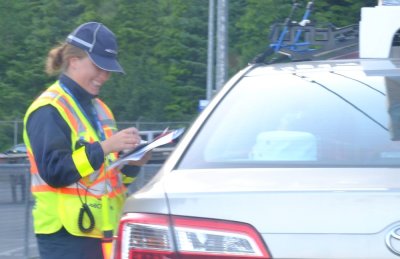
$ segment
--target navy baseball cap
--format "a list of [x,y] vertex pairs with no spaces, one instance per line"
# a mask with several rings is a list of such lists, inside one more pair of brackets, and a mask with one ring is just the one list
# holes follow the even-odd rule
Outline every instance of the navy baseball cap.
[[114,72],[125,73],[122,67],[119,63],[117,59],[117,50],[118,48],[116,39],[114,33],[101,23],[95,22],[89,22],[81,25],[75,29],[72,33],[67,36],[66,42],[84,50],[85,50],[92,61],[96,66],[102,69],[110,72]]

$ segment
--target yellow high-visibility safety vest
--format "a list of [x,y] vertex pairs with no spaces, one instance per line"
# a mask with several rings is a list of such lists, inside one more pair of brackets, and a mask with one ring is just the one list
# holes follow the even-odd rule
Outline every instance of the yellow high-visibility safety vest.
[[[89,142],[99,141],[98,135],[80,109],[74,98],[67,94],[57,81],[38,97],[29,108],[24,118],[24,131],[23,135],[26,146],[31,167],[31,189],[36,202],[33,211],[35,233],[48,234],[58,231],[63,225],[72,235],[102,238],[102,206],[101,197],[106,194],[109,198],[109,217],[111,225],[116,229],[126,194],[126,189],[122,181],[122,173],[117,169],[104,172],[104,168],[111,162],[117,158],[117,154],[110,154],[101,168],[97,171],[92,168],[85,151],[85,146],[76,147],[76,141],[81,140]],[[54,188],[48,185],[39,175],[27,132],[26,124],[31,113],[41,107],[49,104],[56,108],[71,130],[72,158],[77,169],[82,177],[79,182],[60,188]],[[106,138],[110,137],[116,130],[115,120],[109,108],[99,99],[94,99],[93,103]],[[94,217],[95,225],[93,230],[82,232],[78,225],[78,217],[84,201],[89,207]],[[89,217],[83,216],[83,223],[85,227],[89,226]]]

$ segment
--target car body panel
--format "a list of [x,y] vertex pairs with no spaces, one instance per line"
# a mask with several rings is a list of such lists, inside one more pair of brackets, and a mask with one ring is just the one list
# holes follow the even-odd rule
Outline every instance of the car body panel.
[[389,169],[382,171],[377,175],[374,169],[363,170],[357,169],[324,169],[324,173],[319,169],[284,169],[278,168],[271,170],[252,169],[236,170],[200,170],[176,172],[166,176],[164,184],[170,207],[170,213],[176,215],[184,215],[240,221],[249,223],[262,233],[337,233],[342,234],[346,233],[369,234],[378,232],[400,219],[400,211],[396,206],[400,199],[400,176],[397,169]]
[[400,249],[400,242],[392,236],[400,225],[400,142],[391,140],[395,137],[396,109],[392,106],[398,101],[396,96],[389,96],[388,91],[400,89],[400,60],[340,60],[332,61],[305,62],[268,66],[256,65],[247,67],[229,81],[185,132],[179,143],[155,177],[145,186],[128,198],[124,212],[141,212],[225,220],[250,224],[260,233],[273,258],[398,258],[396,254]]
[[[326,258],[330,252],[336,258],[379,258],[383,254],[394,256],[388,250],[383,242],[390,226],[399,223],[400,211],[397,207],[400,198],[399,175],[396,169],[389,169],[378,176],[372,168],[369,173],[364,170],[345,170],[329,169],[322,173],[319,169],[303,170],[278,169],[270,172],[262,172],[258,168],[254,170],[221,172],[217,171],[197,172],[181,172],[169,175],[165,183],[171,214],[210,218],[214,218],[246,222],[254,226],[262,235],[270,250],[275,258],[298,258],[304,255],[308,258]],[[389,185],[391,190],[386,189]],[[286,248],[289,243],[290,249]],[[208,181],[212,178],[213,182]]]

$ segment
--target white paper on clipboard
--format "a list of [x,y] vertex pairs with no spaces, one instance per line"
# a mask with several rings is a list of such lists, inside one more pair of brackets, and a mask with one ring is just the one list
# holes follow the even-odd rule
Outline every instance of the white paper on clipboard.
[[130,161],[137,161],[141,159],[147,152],[155,148],[166,144],[171,143],[176,139],[184,132],[184,128],[176,129],[177,130],[168,131],[168,127],[161,135],[152,141],[148,143],[140,145],[139,147],[129,152],[121,157],[120,158],[109,165],[106,170],[109,170],[116,167],[119,167],[126,164]]

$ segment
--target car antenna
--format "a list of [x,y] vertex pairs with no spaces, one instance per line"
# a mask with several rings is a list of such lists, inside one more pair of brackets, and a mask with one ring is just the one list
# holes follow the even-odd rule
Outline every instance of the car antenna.
[[305,80],[311,83],[313,83],[319,86],[329,92],[333,94],[351,106],[377,125],[379,126],[386,131],[390,130],[374,118],[361,108],[349,100],[347,99],[339,93],[331,89],[327,86],[309,77],[296,73],[292,73],[292,75],[298,77],[303,80]]

